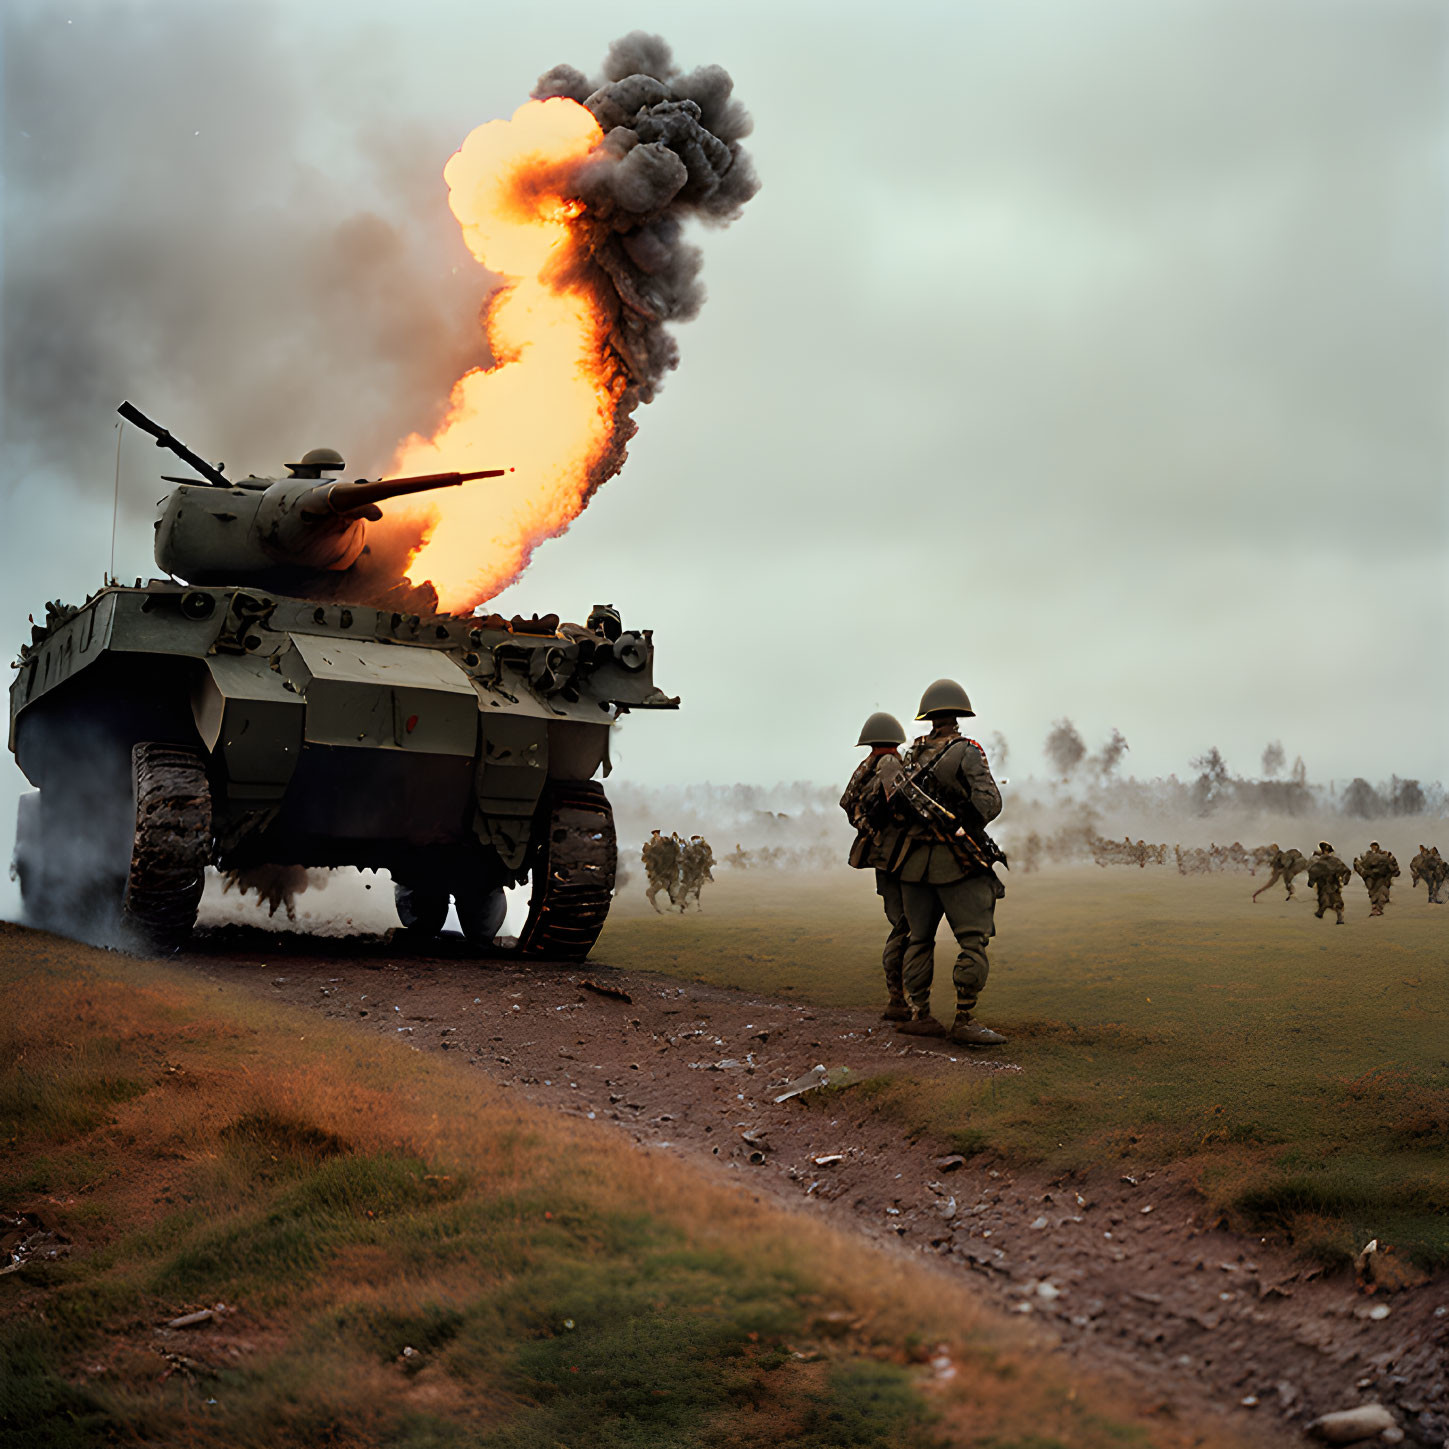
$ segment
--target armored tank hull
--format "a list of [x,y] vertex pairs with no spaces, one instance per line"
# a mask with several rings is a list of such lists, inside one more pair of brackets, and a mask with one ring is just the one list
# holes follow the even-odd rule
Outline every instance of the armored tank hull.
[[504,887],[531,881],[531,904],[518,949],[536,955],[581,959],[590,951],[608,912],[617,860],[612,815],[598,777],[609,774],[609,739],[615,720],[628,709],[676,707],[652,682],[652,636],[623,630],[614,611],[598,607],[586,627],[539,619],[410,614],[253,588],[138,581],[136,587],[106,586],[79,607],[53,606],[20,658],[11,691],[11,748],[36,793],[22,797],[14,869],[31,919],[81,935],[116,928],[156,948],[179,944],[194,925],[207,866],[228,870],[274,865],[379,867],[392,873],[401,924],[422,935],[441,930],[451,899],[468,939],[489,950],[503,919]]

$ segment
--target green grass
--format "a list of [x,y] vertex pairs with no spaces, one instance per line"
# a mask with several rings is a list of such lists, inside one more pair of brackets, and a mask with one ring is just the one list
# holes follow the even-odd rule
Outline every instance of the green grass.
[[[801,1445],[813,1449],[922,1449],[994,1436],[1011,1444],[1036,1423],[1083,1449],[1140,1441],[1134,1409],[1034,1351],[1018,1326],[993,1319],[958,1285],[845,1240],[821,1224],[774,1212],[619,1139],[524,1107],[473,1071],[151,966],[0,927],[0,1099],[17,1107],[0,1160],[0,1209],[31,1212],[70,1241],[70,1256],[35,1260],[0,1280],[0,1446],[64,1449],[106,1442],[221,1447],[408,1445],[409,1449]],[[234,1310],[221,1324],[168,1336],[157,1330],[173,1315],[219,1302]],[[949,1389],[932,1386],[917,1365],[941,1344],[961,1370]],[[844,1339],[820,1318],[843,1311],[854,1325]],[[1153,1442],[1175,1449],[1189,1438],[1155,1431]]]
[[[1085,1169],[1104,1158],[1149,1165],[1177,1163],[1241,1228],[1285,1232],[1315,1255],[1342,1261],[1341,1244],[1379,1236],[1425,1266],[1449,1266],[1449,912],[1402,888],[1384,918],[1370,920],[1362,892],[1349,891],[1347,925],[1316,920],[1307,900],[1249,899],[1257,883],[1245,875],[1182,878],[1170,870],[1078,869],[1013,879],[998,909],[991,975],[977,1014],[1011,1037],[1002,1055],[1024,1069],[989,1080],[914,1079],[905,1068],[873,1086],[877,1108],[967,1154],[989,1153],[1055,1170]],[[700,915],[659,917],[633,897],[616,906],[597,951],[603,959],[789,998],[873,1010],[883,1001],[879,955],[886,924],[865,873],[788,876],[722,872]],[[933,1009],[950,1018],[953,948],[942,928]]]

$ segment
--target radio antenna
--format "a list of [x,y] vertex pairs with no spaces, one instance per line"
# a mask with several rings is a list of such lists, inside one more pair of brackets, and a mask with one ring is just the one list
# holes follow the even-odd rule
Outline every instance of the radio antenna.
[[115,555],[119,494],[119,484],[122,440],[125,424],[124,417],[117,426],[117,439],[115,469],[115,479],[113,495],[113,514],[108,582],[113,582],[115,577]]

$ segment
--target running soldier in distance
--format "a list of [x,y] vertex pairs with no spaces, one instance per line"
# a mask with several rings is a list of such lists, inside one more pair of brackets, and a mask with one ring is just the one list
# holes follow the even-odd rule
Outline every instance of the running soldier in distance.
[[1294,847],[1284,852],[1274,843],[1269,849],[1271,853],[1267,859],[1271,872],[1269,880],[1252,895],[1254,901],[1281,879],[1286,887],[1285,900],[1293,900],[1293,880],[1295,876],[1308,868],[1308,859]]
[[858,835],[850,848],[848,863],[856,869],[872,869],[889,928],[882,956],[888,1000],[881,1019],[898,1022],[910,1021],[912,1013],[903,992],[904,951],[909,930],[902,902],[901,881],[891,871],[904,843],[904,830],[890,799],[890,791],[900,774],[901,764],[897,748],[907,738],[900,722],[888,713],[876,712],[865,721],[856,746],[867,746],[871,751],[854,771],[839,803]]
[[1309,865],[1307,875],[1308,883],[1316,889],[1318,904],[1315,918],[1322,918],[1328,909],[1335,910],[1338,925],[1344,924],[1342,887],[1352,879],[1352,872],[1336,854],[1331,843],[1321,841]]
[[680,869],[681,891],[678,910],[683,914],[692,896],[698,910],[702,911],[701,892],[704,881],[713,881],[712,868],[714,861],[712,850],[707,841],[700,835],[693,835],[683,850]]
[[[910,1036],[945,1037],[964,1046],[994,1046],[1007,1038],[973,1020],[973,1012],[988,975],[987,943],[994,934],[994,903],[1005,893],[982,844],[949,836],[935,823],[913,813],[905,827],[905,841],[899,874],[909,932],[902,982],[913,1016],[895,1029]],[[981,745],[959,734],[958,719],[975,715],[965,690],[955,681],[942,678],[925,690],[916,719],[930,721],[931,731],[912,746],[903,764],[908,775],[920,770],[965,831],[979,832],[1001,812],[1001,797]],[[957,940],[958,953],[953,972],[957,1010],[950,1029],[931,1015],[930,1004],[936,931],[944,914]]]
[[678,847],[675,838],[664,838],[656,827],[642,848],[641,857],[648,879],[646,898],[656,912],[663,913],[655,898],[662,888],[674,902],[679,863]]
[[1354,861],[1353,869],[1365,883],[1371,905],[1370,916],[1383,916],[1385,907],[1389,904],[1392,880],[1401,873],[1396,858],[1389,852],[1382,849],[1378,841],[1372,841],[1367,852]]
[[1416,888],[1421,880],[1426,884],[1429,904],[1444,903],[1441,893],[1445,881],[1449,876],[1449,863],[1443,859],[1437,846],[1428,846],[1421,843],[1419,851],[1410,863],[1412,886]]

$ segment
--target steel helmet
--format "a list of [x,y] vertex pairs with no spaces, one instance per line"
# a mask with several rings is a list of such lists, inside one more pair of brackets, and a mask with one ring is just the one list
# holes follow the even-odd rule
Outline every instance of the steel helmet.
[[903,726],[895,717],[888,713],[877,711],[868,718],[862,728],[856,745],[898,745],[905,742],[906,736]]
[[943,678],[930,684],[922,695],[916,720],[925,720],[939,715],[974,716],[975,712],[964,689],[954,680]]
[[285,464],[290,469],[306,468],[320,471],[339,471],[345,468],[345,462],[341,454],[333,448],[322,447],[309,450],[299,462]]

